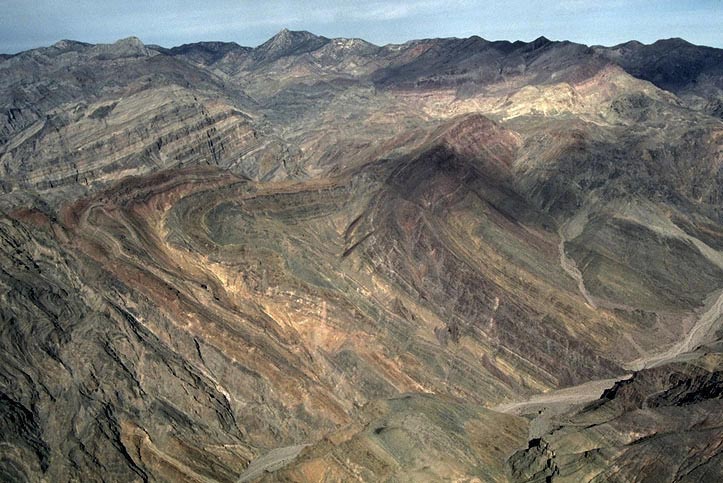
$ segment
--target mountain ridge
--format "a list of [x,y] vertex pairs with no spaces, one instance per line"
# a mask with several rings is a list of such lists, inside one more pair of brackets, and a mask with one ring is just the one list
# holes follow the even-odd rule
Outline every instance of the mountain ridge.
[[[478,38],[486,42],[495,43],[507,42],[513,44],[530,44],[540,40],[551,42],[569,42],[590,47],[600,47],[610,49],[632,44],[647,47],[663,42],[669,42],[680,43],[693,46],[720,50],[720,47],[715,47],[703,44],[697,44],[690,42],[683,38],[679,37],[662,38],[646,44],[646,43],[633,39],[610,45],[592,44],[586,44],[579,42],[564,40],[550,40],[543,33],[536,39],[530,41],[497,39],[493,40],[486,39],[478,35],[474,34],[466,39]],[[235,41],[204,40],[200,41],[186,43],[176,46],[167,47],[153,44],[147,44],[169,50],[175,48],[198,44],[234,44],[244,48],[256,48],[268,42],[278,35],[295,34],[309,34],[314,37],[325,38],[332,40],[352,40],[354,39],[365,40],[359,37],[330,37],[320,36],[306,30],[293,30],[286,28],[282,28],[281,30],[256,46],[244,46]],[[439,37],[435,38],[428,38],[412,39],[402,42],[396,43],[376,44],[369,42],[373,45],[381,47],[390,46],[398,46],[415,42],[434,40],[453,39],[465,39],[465,37],[449,37],[443,38]],[[62,39],[55,43],[68,42],[89,45],[101,45],[102,43],[95,44],[71,39]],[[25,52],[38,49],[44,47],[36,47],[12,53],[2,53],[1,55],[13,56]],[[135,36],[125,37],[128,38]]]
[[[543,36],[529,42],[500,40],[490,41],[475,35],[467,38],[436,38],[412,40],[399,44],[374,45],[359,39],[336,38],[331,39],[305,31],[294,31],[284,28],[266,41],[255,47],[245,47],[233,42],[222,42],[210,41],[191,43],[169,48],[151,45],[150,49],[174,56],[195,55],[209,65],[219,62],[230,53],[243,56],[250,55],[255,62],[268,63],[290,56],[315,52],[331,42],[348,43],[357,40],[382,50],[396,50],[404,47],[425,44],[441,47],[445,44],[452,44],[453,56],[465,55],[456,51],[458,46],[469,50],[469,46],[495,47],[506,53],[512,50],[535,51],[547,46],[568,46],[589,51],[619,65],[635,76],[652,82],[662,88],[679,92],[689,90],[700,75],[712,75],[720,77],[720,67],[723,49],[693,44],[679,38],[660,39],[650,44],[646,44],[633,40],[608,47],[597,45],[588,45],[567,41],[552,41]],[[58,44],[63,46],[61,50],[93,47],[97,49],[119,52],[125,48],[125,55],[131,55],[129,48],[137,49],[134,55],[141,53],[148,56],[148,48],[136,37],[129,37],[110,44],[92,44],[64,39],[51,47],[58,49]],[[663,48],[669,56],[672,48],[685,50],[665,65],[656,65],[657,52]],[[3,61],[35,51],[43,51],[43,47],[11,54],[3,54]],[[649,58],[647,66],[632,68],[634,62],[637,66],[643,58]],[[470,54],[474,55],[480,49],[471,49]],[[715,85],[719,92],[723,86]]]

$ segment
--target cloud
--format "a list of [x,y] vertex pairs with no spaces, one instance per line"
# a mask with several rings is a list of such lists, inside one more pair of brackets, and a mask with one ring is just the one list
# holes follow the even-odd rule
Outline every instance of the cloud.
[[419,1],[395,2],[372,2],[363,10],[355,12],[350,12],[349,17],[358,19],[386,21],[401,19],[421,15],[445,12],[469,5],[472,2],[461,0],[454,1],[431,0],[417,0]]
[[627,4],[636,3],[637,0],[608,0],[604,2],[597,0],[559,0],[551,4],[547,3],[552,8],[570,13],[575,13],[577,14],[594,11],[603,11],[616,9]]

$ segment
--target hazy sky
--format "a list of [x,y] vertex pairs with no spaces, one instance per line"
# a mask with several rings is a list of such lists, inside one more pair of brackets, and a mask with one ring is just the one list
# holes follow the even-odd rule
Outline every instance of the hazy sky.
[[145,42],[169,46],[203,40],[235,41],[248,46],[258,45],[282,28],[305,30],[330,37],[360,37],[378,44],[403,42],[414,38],[477,35],[487,39],[531,40],[542,35],[555,40],[566,39],[588,44],[613,45],[633,38],[648,43],[660,38],[681,37],[694,43],[723,47],[723,0],[570,0],[546,1],[496,0],[484,1],[462,0],[400,0],[396,1],[316,0],[192,0],[0,0],[0,52],[11,53],[34,47],[50,45],[61,39],[73,39],[96,43],[109,42],[135,34]]

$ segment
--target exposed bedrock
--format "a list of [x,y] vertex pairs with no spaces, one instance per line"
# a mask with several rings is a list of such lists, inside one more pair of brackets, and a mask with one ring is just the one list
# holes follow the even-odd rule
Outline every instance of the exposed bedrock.
[[723,470],[723,429],[721,425],[723,406],[723,390],[720,352],[709,355],[698,354],[697,358],[685,363],[678,363],[641,371],[628,380],[619,382],[598,400],[584,409],[556,418],[554,430],[528,442],[528,449],[517,452],[509,459],[513,481],[691,481],[716,481]]
[[0,59],[0,477],[14,481],[292,481],[481,479],[485,481],[608,480],[720,480],[720,344],[723,322],[723,126],[715,108],[721,97],[719,52],[678,41],[602,48],[538,39],[531,43],[459,39],[429,39],[379,47],[357,39],[329,39],[306,32],[283,31],[256,49],[215,41],[166,49],[131,38],[104,46],[67,41]]

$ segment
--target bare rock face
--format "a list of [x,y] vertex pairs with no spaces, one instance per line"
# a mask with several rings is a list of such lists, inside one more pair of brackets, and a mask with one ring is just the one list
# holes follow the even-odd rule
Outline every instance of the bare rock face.
[[105,287],[102,272],[77,266],[77,260],[56,244],[45,231],[35,234],[18,222],[4,217],[0,224],[2,243],[2,322],[2,371],[3,389],[0,395],[0,409],[3,438],[0,476],[7,481],[75,480],[104,475],[127,481],[154,479],[169,480],[198,474],[230,482],[254,452],[237,423],[225,395],[193,351],[183,354],[149,330],[131,313],[127,289],[118,284]]
[[[255,49],[231,43],[205,42],[166,49],[129,38],[105,46],[68,41],[0,59],[0,478],[15,481],[179,481],[480,479],[486,481],[616,478],[665,474],[672,480],[720,480],[719,430],[721,313],[723,309],[723,125],[719,115],[720,51],[674,41],[603,48],[541,39],[529,43],[464,39],[429,39],[379,47],[357,39],[332,39],[285,30]],[[604,381],[621,379],[628,370],[635,373],[596,401]]]
[[518,481],[632,481],[715,481],[723,470],[723,449],[720,444],[723,434],[721,425],[723,389],[720,353],[707,355],[699,354],[695,360],[645,370],[635,374],[632,378],[618,383],[593,404],[581,410],[557,419],[555,431],[530,441],[527,449],[515,453],[509,460],[513,480]]
[[258,61],[262,63],[267,62],[272,62],[280,58],[312,52],[322,47],[330,41],[327,38],[318,36],[306,31],[290,31],[287,29],[283,29],[273,37],[253,51],[252,56]]

